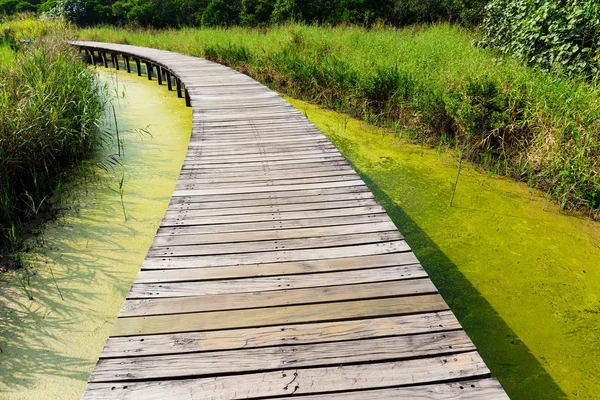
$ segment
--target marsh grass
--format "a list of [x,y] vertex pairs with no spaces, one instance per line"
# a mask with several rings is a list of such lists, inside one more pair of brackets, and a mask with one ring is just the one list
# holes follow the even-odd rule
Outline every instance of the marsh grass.
[[113,27],[85,29],[79,32],[80,38],[161,48],[208,58],[235,68],[281,92],[334,109],[375,124],[407,132],[410,139],[433,146],[441,141],[464,148],[463,158],[483,165],[486,169],[524,181],[551,194],[564,208],[579,209],[585,208],[595,215],[600,211],[600,86],[595,82],[565,78],[526,67],[513,60],[503,59],[496,53],[472,46],[477,34],[455,26],[442,24],[399,29],[377,26],[369,30],[356,27],[339,27],[331,28],[291,25],[255,30],[239,28],[224,29],[140,30],[117,29]]
[[[96,77],[67,43],[63,31],[55,31],[53,35],[45,34],[30,43],[20,42],[17,49],[4,47],[3,52],[12,52],[0,65],[0,75],[2,79],[0,87],[0,242],[11,254],[20,249],[24,232],[31,231],[47,207],[51,195],[60,194],[66,171],[78,166],[95,152],[107,138],[103,138],[98,124],[103,112],[106,99]],[[2,268],[19,263],[15,256],[2,259]]]

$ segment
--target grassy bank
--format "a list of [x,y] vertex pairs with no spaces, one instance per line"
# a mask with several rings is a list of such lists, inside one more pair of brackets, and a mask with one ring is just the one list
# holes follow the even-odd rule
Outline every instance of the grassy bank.
[[[21,247],[23,233],[30,230],[40,216],[51,197],[60,193],[65,171],[78,165],[93,153],[103,139],[97,124],[104,110],[104,99],[96,78],[66,41],[63,30],[51,25],[17,21],[16,28],[7,23],[1,25],[4,35],[0,52],[0,74],[2,81],[0,87],[0,231],[0,247],[4,249],[1,253],[13,253]],[[0,260],[0,268],[6,268],[18,260],[8,258]],[[42,26],[49,31],[38,31]],[[33,38],[37,40],[24,41]]]
[[378,125],[391,127],[399,133],[406,128],[412,138],[435,146],[446,145],[457,146],[463,156],[499,173],[524,181],[553,195],[562,207],[588,209],[595,215],[600,209],[600,86],[562,78],[525,67],[512,60],[502,60],[493,52],[471,46],[474,35],[461,28],[445,25],[416,27],[402,30],[380,27],[369,30],[355,27],[323,28],[291,25],[261,30],[232,29],[224,30],[192,29],[154,31],[116,29],[112,27],[86,29],[79,32],[81,39],[126,43],[161,48],[206,57],[233,67],[284,93],[344,112]]

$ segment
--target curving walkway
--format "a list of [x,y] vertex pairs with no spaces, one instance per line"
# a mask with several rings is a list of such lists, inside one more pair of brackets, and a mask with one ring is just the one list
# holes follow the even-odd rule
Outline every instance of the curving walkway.
[[382,207],[333,145],[302,115],[277,94],[243,74],[204,59],[148,48],[92,42],[75,42],[94,62],[127,68],[178,91],[193,108],[193,130],[187,154],[173,197],[142,268],[131,288],[84,393],[83,399],[276,399],[298,397],[305,400],[330,399],[508,399],[502,388],[491,375],[475,348]]

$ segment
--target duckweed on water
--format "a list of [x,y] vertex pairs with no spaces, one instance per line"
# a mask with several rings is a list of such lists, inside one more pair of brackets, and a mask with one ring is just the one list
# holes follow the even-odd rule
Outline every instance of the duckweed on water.
[[450,201],[457,171],[457,160],[453,151],[423,149],[419,146],[396,140],[392,134],[301,101],[287,99],[328,136],[359,173],[387,211],[476,345],[490,369],[513,399],[595,398],[600,390],[600,349],[597,344],[600,331],[600,224],[575,216],[566,215],[542,193],[531,189],[524,184],[489,174],[464,163],[452,207]]

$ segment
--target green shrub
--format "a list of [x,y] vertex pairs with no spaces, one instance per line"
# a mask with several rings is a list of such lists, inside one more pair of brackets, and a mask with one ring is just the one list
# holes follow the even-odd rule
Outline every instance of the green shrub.
[[484,46],[491,46],[506,54],[518,57],[530,64],[539,66],[545,70],[557,69],[572,75],[582,73],[590,75],[598,73],[600,53],[600,3],[593,0],[493,0],[486,6],[485,17],[481,26],[484,37],[480,44]]

